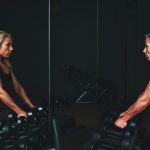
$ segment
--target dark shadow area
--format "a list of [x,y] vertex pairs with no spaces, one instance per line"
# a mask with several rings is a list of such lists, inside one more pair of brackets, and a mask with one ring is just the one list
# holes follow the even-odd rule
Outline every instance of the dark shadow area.
[[[102,116],[109,110],[116,110],[121,112],[130,106],[136,99],[140,92],[144,89],[146,84],[149,80],[149,73],[148,64],[143,56],[142,52],[144,44],[144,34],[150,31],[150,21],[146,19],[149,15],[148,11],[150,7],[150,2],[147,0],[125,0],[121,1],[117,0],[113,1],[103,0],[86,1],[82,0],[75,0],[71,1],[67,0],[55,0],[51,2],[51,46],[51,103],[52,135],[51,146],[57,150],[113,150],[117,149],[121,150],[138,149],[146,150],[149,145],[149,126],[150,122],[148,121],[149,109],[145,110],[139,117],[140,122],[135,123],[138,125],[132,131],[132,137],[128,138],[124,142],[118,141],[114,138],[110,140],[110,134],[103,136],[100,134],[100,129],[105,120]],[[106,130],[115,132],[115,136],[119,132],[121,139],[126,139],[121,135],[127,132],[120,131],[114,127],[111,128],[107,127]],[[102,148],[100,143],[102,136],[105,143]],[[98,135],[94,136],[96,131]],[[96,137],[91,140],[92,136]],[[113,121],[110,124],[115,121],[110,117]],[[124,144],[124,147],[120,144]]]
[[[49,124],[48,120],[49,114],[48,115],[49,97],[49,56],[48,43],[49,45],[48,36],[48,22],[49,2],[48,0],[44,1],[36,0],[28,1],[30,0],[24,1],[15,0],[13,1],[6,0],[0,2],[0,19],[1,17],[0,26],[0,31],[6,31],[12,35],[13,43],[13,52],[9,59],[12,65],[14,73],[15,73],[18,80],[23,86],[32,102],[38,107],[33,110],[28,108],[24,103],[19,97],[14,98],[15,103],[21,108],[27,112],[28,117],[27,121],[25,118],[17,118],[16,114],[0,101],[0,113],[1,111],[0,120],[0,150],[8,150],[35,149],[40,150],[44,148],[43,145],[48,143],[50,138],[49,131]],[[12,118],[7,117],[12,113]]]

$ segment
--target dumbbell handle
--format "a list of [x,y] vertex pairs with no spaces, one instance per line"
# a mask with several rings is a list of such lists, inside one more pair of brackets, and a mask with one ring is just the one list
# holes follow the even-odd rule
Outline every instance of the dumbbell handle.
[[123,132],[116,131],[108,129],[105,131],[109,134],[110,134],[121,137],[124,135]]

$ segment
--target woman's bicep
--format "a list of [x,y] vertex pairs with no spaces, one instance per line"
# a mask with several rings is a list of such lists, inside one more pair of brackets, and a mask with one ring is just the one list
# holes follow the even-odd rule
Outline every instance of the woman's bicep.
[[15,75],[13,71],[11,71],[12,79],[13,84],[16,90],[17,87],[17,89],[21,86]]

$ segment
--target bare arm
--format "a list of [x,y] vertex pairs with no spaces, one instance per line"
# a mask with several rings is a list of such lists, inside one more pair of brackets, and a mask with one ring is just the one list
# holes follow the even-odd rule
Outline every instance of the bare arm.
[[2,85],[2,81],[0,79],[0,100],[5,104],[11,109],[19,115],[17,116],[27,116],[26,112],[25,112],[17,106],[9,94],[4,90]]
[[34,108],[35,107],[32,103],[28,96],[27,95],[26,91],[24,89],[17,79],[15,75],[11,69],[12,80],[14,87],[14,88],[17,93],[24,101],[29,107]]
[[[137,102],[137,101],[131,105],[127,110],[121,113],[119,117],[123,117],[125,115],[129,112],[132,111],[132,110],[134,106]],[[142,98],[143,94],[143,91],[139,96],[137,100],[141,98]]]
[[143,111],[143,110],[149,106],[149,100],[143,96],[144,97],[142,97],[138,99],[137,100],[129,109],[124,115],[123,117],[122,115],[122,119],[124,119],[124,121],[127,121],[134,117],[136,115]]
[[134,117],[134,116],[138,114],[148,107],[150,103],[150,81],[149,81],[143,93],[140,94],[140,95],[133,105],[131,105],[129,109],[124,112],[120,114],[119,118],[116,120],[115,124],[119,127],[124,128],[127,124],[128,120],[129,120]]

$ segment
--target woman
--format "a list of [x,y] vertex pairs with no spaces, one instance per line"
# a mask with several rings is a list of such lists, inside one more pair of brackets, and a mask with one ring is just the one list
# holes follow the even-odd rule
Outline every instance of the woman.
[[[131,119],[136,115],[143,111],[145,109],[150,105],[150,81],[149,81],[145,89],[139,96],[137,100],[125,111],[121,113],[117,120],[116,119],[115,125],[121,128],[123,128],[127,126],[127,122]],[[145,35],[145,47],[143,51],[143,52],[145,55],[148,61],[150,61],[150,33]]]
[[4,31],[0,31],[0,100],[17,114],[18,117],[23,116],[27,117],[27,113],[18,106],[14,101],[11,95],[10,91],[12,91],[12,87],[13,87],[13,91],[15,91],[24,101],[30,108],[34,108],[36,106],[34,106],[29,98],[26,93],[24,89],[17,79],[13,71],[11,64],[8,59],[10,55],[13,51],[12,42],[12,38],[10,34]]

